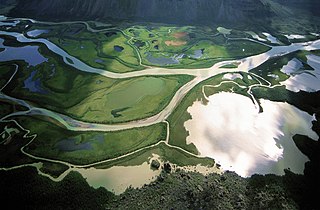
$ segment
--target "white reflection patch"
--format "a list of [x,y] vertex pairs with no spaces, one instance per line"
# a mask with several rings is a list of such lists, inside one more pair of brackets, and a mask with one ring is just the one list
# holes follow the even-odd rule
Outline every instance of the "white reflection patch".
[[209,97],[209,103],[205,105],[198,101],[187,109],[193,118],[184,124],[189,133],[187,140],[188,144],[193,143],[197,148],[201,155],[213,158],[220,164],[224,170],[231,170],[236,172],[242,176],[248,176],[257,173],[265,174],[268,173],[283,174],[283,169],[288,168],[297,173],[301,173],[307,159],[296,147],[292,139],[293,134],[298,134],[307,135],[314,139],[318,138],[317,134],[311,130],[313,117],[307,113],[300,110],[293,106],[286,103],[274,102],[263,100],[260,101],[263,108],[263,113],[259,113],[250,99],[244,96],[232,93],[222,92]]

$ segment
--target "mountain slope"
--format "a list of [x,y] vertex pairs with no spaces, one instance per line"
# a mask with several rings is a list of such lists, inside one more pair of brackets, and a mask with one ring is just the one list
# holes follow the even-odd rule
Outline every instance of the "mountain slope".
[[241,22],[245,22],[253,18],[263,18],[272,15],[259,0],[206,0],[67,0],[17,0],[18,4],[16,8],[11,11],[10,16],[20,16],[31,17],[39,19],[61,20],[68,19],[77,19],[88,20],[108,18],[121,19],[127,19],[143,21],[151,21],[175,23],[201,23],[224,22],[237,24]]

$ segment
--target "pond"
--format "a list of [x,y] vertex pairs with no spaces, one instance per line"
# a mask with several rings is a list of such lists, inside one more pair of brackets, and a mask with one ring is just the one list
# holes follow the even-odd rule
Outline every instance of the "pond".
[[160,174],[161,170],[153,170],[149,167],[152,160],[158,158],[154,155],[149,161],[144,163],[140,165],[130,166],[114,166],[110,168],[106,169],[98,169],[94,168],[82,169],[73,169],[80,173],[85,178],[89,185],[95,188],[103,187],[114,193],[118,195],[124,192],[128,187],[139,188],[143,186],[144,184],[148,184],[155,180]]
[[44,62],[46,62],[49,60],[39,53],[39,46],[31,46],[17,47],[3,46],[4,40],[0,38],[0,48],[5,48],[5,50],[0,52],[0,61],[2,61],[22,60],[26,62],[31,66],[36,66]]
[[275,37],[268,33],[264,32],[262,33],[265,37],[266,35],[267,40],[269,41],[273,44],[280,44],[279,40]]
[[35,38],[41,35],[42,34],[49,33],[49,30],[41,30],[35,29],[37,30],[34,30],[27,32],[27,35],[30,37]]
[[303,66],[302,62],[296,58],[294,58],[288,62],[286,66],[285,64],[280,71],[290,76],[292,74],[294,74],[302,68]]
[[37,72],[35,69],[33,72],[32,71],[30,75],[24,82],[24,88],[28,89],[31,92],[37,93],[46,94],[49,92],[45,90],[41,87],[41,80],[40,78],[34,79],[34,75],[35,76]]
[[92,144],[97,143],[103,143],[104,139],[104,136],[102,135],[96,135],[90,142],[78,143],[79,139],[75,139],[69,138],[71,139],[65,139],[58,142],[55,146],[58,150],[65,152],[69,152],[81,150],[89,150],[93,149]]
[[193,55],[190,55],[191,59],[192,58],[198,59],[202,57],[204,52],[204,49],[198,49],[200,50],[195,50]]
[[222,79],[225,80],[230,80],[241,79],[242,81],[243,77],[240,73],[227,73],[226,75],[225,73]]
[[257,34],[254,32],[250,31],[246,31],[246,33],[252,36],[252,38],[256,39],[256,40],[264,42],[266,41],[268,41],[262,38]]
[[299,34],[295,35],[297,34],[293,34],[289,35],[283,35],[289,39],[305,39],[306,37],[307,36],[301,35],[297,35]]
[[224,35],[230,35],[232,30],[231,29],[227,29],[223,27],[218,27],[217,30],[218,32]]
[[288,64],[281,69],[281,71],[291,76],[290,77],[290,78],[280,83],[281,84],[286,86],[286,89],[295,92],[303,91],[310,92],[316,92],[320,90],[320,81],[319,83],[320,75],[320,57],[315,55],[307,55],[307,62],[314,70],[300,70],[303,66],[301,62],[299,60],[295,59],[291,60]]
[[118,52],[121,52],[125,49],[121,46],[115,45],[114,48],[114,50]]
[[95,61],[96,63],[103,64],[105,61],[101,59],[97,58],[99,59],[95,59]]
[[179,59],[182,58],[183,55],[177,56],[177,55],[170,57],[158,56],[160,57],[154,57],[151,53],[147,52],[146,55],[147,55],[146,58],[148,61],[149,62],[156,65],[160,65],[162,66],[167,65],[178,64],[180,63]]

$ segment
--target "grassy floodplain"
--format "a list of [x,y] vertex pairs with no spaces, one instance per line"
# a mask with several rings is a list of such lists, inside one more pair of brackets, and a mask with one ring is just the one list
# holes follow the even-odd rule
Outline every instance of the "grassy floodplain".
[[[258,114],[259,99],[289,103],[313,116],[312,129],[319,134],[320,91],[309,92],[307,87],[298,92],[288,91],[290,81],[298,90],[300,79],[292,80],[296,75],[303,74],[315,75],[314,80],[316,86],[318,59],[309,54],[320,55],[320,51],[299,51],[282,56],[273,54],[277,49],[270,51],[269,55],[275,56],[249,72],[238,67],[255,66],[259,61],[249,57],[278,46],[285,51],[298,48],[305,49],[319,48],[317,43],[310,42],[319,39],[319,18],[305,15],[303,10],[288,9],[273,1],[261,1],[274,15],[265,19],[254,18],[243,24],[240,19],[230,25],[212,20],[209,26],[182,26],[159,23],[135,22],[131,19],[118,22],[109,18],[86,22],[46,22],[9,18],[0,15],[0,33],[17,32],[19,38],[27,37],[32,43],[19,43],[14,36],[2,35],[4,48],[0,48],[0,57],[9,60],[0,63],[0,88],[6,85],[0,94],[4,99],[0,99],[0,119],[14,113],[18,115],[0,120],[0,138],[6,138],[10,133],[6,127],[19,130],[0,144],[0,184],[2,201],[12,206],[18,205],[34,209],[95,209],[156,209],[160,208],[197,209],[318,209],[319,181],[319,141],[314,141],[305,136],[295,135],[293,140],[300,151],[311,160],[305,164],[304,176],[285,169],[285,176],[267,175],[254,175],[250,178],[241,178],[232,172],[204,175],[196,173],[196,165],[226,167],[217,159],[203,158],[199,155],[196,146],[187,143],[189,128],[186,123],[191,117],[193,103],[200,101],[204,104],[208,103],[207,96],[224,92],[233,92],[251,98]],[[125,182],[127,177],[139,179],[152,170],[159,175],[157,179],[139,189],[128,188],[121,196],[113,195],[101,180],[116,183],[114,176]],[[58,55],[48,50],[38,39],[46,39],[92,68],[96,68],[106,76],[84,72],[70,66],[79,64],[68,57],[65,61]],[[33,114],[37,113],[36,108],[43,108],[61,114],[87,123],[66,120],[71,126],[67,128],[60,122],[48,116],[38,115],[28,115],[26,103],[30,105]],[[155,118],[147,118],[161,112],[174,97],[177,103],[166,118],[159,117],[163,122],[140,128],[136,121],[148,124]],[[195,77],[184,75],[165,75],[173,69],[180,74],[186,69],[197,77],[194,81],[202,81],[195,87],[191,81],[183,90],[177,91]],[[221,61],[242,60],[228,62],[217,71],[226,73],[216,75],[215,68],[205,69]],[[8,54],[10,48],[25,48],[13,56],[1,57],[1,53]],[[111,130],[132,126],[132,129],[99,132],[92,129]],[[183,170],[174,170],[176,165],[195,171],[190,173]],[[268,110],[261,100],[260,113]],[[155,165],[154,158],[160,161],[160,167],[157,172]],[[287,13],[298,13],[299,17],[286,17]],[[246,158],[241,168],[250,163],[250,158]],[[231,150],[225,154],[238,159]],[[18,104],[20,99],[25,100],[25,107]],[[88,13],[71,19],[86,18]],[[233,104],[231,99],[224,98],[225,103]],[[73,170],[94,172],[80,174]],[[44,19],[58,20],[43,14]],[[296,44],[297,48],[288,47],[293,43],[307,42]],[[123,75],[135,75],[121,80]],[[38,59],[45,61],[34,66]],[[203,82],[207,75],[215,75]],[[168,165],[173,168],[172,173],[167,170]],[[198,167],[199,171],[212,169]],[[288,150],[284,147],[283,159]],[[283,134],[289,128],[285,124]],[[107,124],[103,125],[90,125],[90,123]],[[270,128],[264,123],[266,132]],[[275,142],[281,145],[281,138]],[[231,123],[231,118],[223,116]],[[19,68],[15,75],[16,64]],[[129,1],[132,7],[136,3]],[[314,12],[310,8],[306,13]],[[279,116],[288,114],[279,112]],[[157,76],[152,76],[153,70]]]
[[143,36],[139,38],[140,43],[143,43],[139,50],[142,57],[143,65],[159,66],[163,65],[169,68],[202,68],[209,67],[218,62],[224,60],[228,60],[253,55],[267,51],[270,48],[263,45],[245,40],[230,40],[222,35],[211,29],[191,27],[183,27],[179,28],[173,27],[151,27],[148,38],[145,32],[140,31],[147,30],[140,26],[139,29],[130,29],[132,34],[143,34]]
[[200,158],[192,156],[175,148],[172,148],[161,142],[160,144],[152,148],[138,152],[134,154],[127,157],[116,160],[108,163],[104,163],[96,165],[95,168],[102,169],[110,168],[112,166],[134,166],[143,164],[144,162],[148,162],[150,158],[155,154],[160,156],[161,161],[166,162],[174,163],[178,166],[190,166],[190,165],[194,166],[200,164],[203,166],[207,166],[212,167],[215,163],[213,159],[207,158]]
[[[103,41],[94,41],[89,37],[80,39],[66,38],[62,39],[54,38],[48,39],[66,51],[71,55],[76,57],[91,66],[96,68],[100,68],[105,69],[109,71],[122,73],[137,70],[143,69],[143,67],[139,66],[139,62],[133,49],[127,44],[127,40],[121,33],[117,32],[117,38],[109,38]],[[116,46],[123,46],[124,50],[122,52],[118,52],[113,48]],[[91,36],[97,36],[92,34]]]
[[[192,76],[144,76],[125,79],[113,79],[94,74],[82,72],[62,63],[61,58],[50,53],[44,47],[39,50],[46,55],[49,60],[35,67],[29,67],[22,62],[18,62],[19,66],[19,71],[8,86],[3,91],[8,95],[27,100],[32,102],[38,105],[73,117],[77,119],[89,122],[110,123],[125,122],[145,118],[153,115],[159,112],[168,104],[172,97],[179,88],[187,82],[191,80]],[[38,89],[30,91],[25,82],[27,81]],[[146,85],[151,88],[145,89]],[[28,69],[23,71],[20,69]]]
[[[78,131],[67,130],[64,126],[49,117],[33,116],[21,116],[12,118],[37,137],[27,145],[31,139],[17,135],[14,141],[6,147],[2,144],[0,148],[4,156],[11,156],[3,160],[11,164],[33,163],[40,158],[46,158],[38,169],[40,173],[44,173],[56,178],[72,167],[68,164],[82,165],[86,168],[106,169],[115,166],[139,166],[158,154],[161,161],[183,166],[197,165],[214,166],[214,159],[197,157],[197,148],[192,144],[187,144],[188,131],[184,127],[185,122],[191,118],[188,109],[197,100],[207,104],[206,97],[221,92],[233,92],[251,97],[250,89],[257,98],[271,98],[281,101],[290,101],[294,97],[283,87],[269,88],[287,79],[288,75],[281,72],[281,68],[294,58],[302,62],[304,70],[310,68],[306,58],[307,52],[296,52],[288,55],[271,59],[249,73],[237,72],[217,75],[202,82],[192,88],[173,111],[165,123],[159,123],[150,126],[110,132]],[[156,67],[184,69],[189,68],[199,69],[211,66],[220,61],[239,59],[268,51],[268,37],[261,32],[257,32],[257,36],[267,41],[254,42],[246,32],[227,29],[223,31],[207,27],[192,27],[162,26],[155,24],[133,25],[129,23],[103,27],[91,22],[88,27],[85,23],[67,23],[53,26],[28,22],[31,25],[25,28],[19,27],[20,32],[31,39],[44,38],[52,42],[89,66],[121,74]],[[4,85],[14,71],[14,63],[19,66],[17,73],[3,91],[6,95],[25,100],[33,106],[43,108],[64,114],[78,120],[95,123],[116,124],[147,118],[160,112],[168,105],[177,90],[195,77],[185,75],[155,76],[140,74],[123,79],[80,71],[70,66],[72,60],[68,58],[66,63],[57,55],[48,50],[44,45],[36,43],[21,44],[8,36],[4,36],[6,46],[23,47],[27,45],[36,46],[39,53],[45,57],[44,62],[35,66],[29,65],[22,60],[18,60],[2,63],[3,69],[0,80],[0,85]],[[2,116],[18,111],[16,106],[4,101],[0,109]],[[37,29],[47,31],[34,38],[27,33]],[[237,68],[241,62],[234,62],[221,68]],[[22,154],[20,149],[26,146],[23,151],[34,156],[33,160]],[[306,108],[310,111],[313,105],[319,105],[313,100]],[[285,37],[278,35],[277,39],[284,43]],[[91,31],[90,27],[100,31]],[[277,75],[278,79],[269,75]]]
[[[162,110],[167,105],[174,93],[185,81],[179,81],[179,77],[143,77],[139,78],[125,80],[107,90],[97,91],[84,100],[70,109],[70,113],[77,113],[77,118],[84,119],[95,119],[99,122],[121,122],[139,119],[154,115]],[[95,99],[100,98],[100,103]]]
[[84,25],[78,24],[72,24],[57,26],[53,29],[43,26],[40,28],[50,30],[49,32],[39,36],[48,39],[69,53],[91,66],[114,72],[126,72],[140,70],[144,68],[140,63],[147,66],[164,66],[168,68],[204,68],[209,67],[220,61],[240,58],[264,52],[271,49],[264,45],[243,39],[246,35],[235,30],[228,37],[217,32],[219,31],[206,27],[197,27],[187,26],[183,27],[169,26],[160,26],[156,24],[151,24],[131,26],[125,24],[117,28],[111,28],[98,32],[93,33],[86,29]]
[[[242,31],[232,30],[227,34],[218,31],[207,27],[191,27],[161,26],[154,24],[132,26],[125,24],[118,27],[108,27],[98,32],[91,32],[84,23],[70,23],[52,26],[32,24],[25,30],[30,31],[36,28],[48,31],[38,36],[41,38],[46,38],[87,64],[94,67],[120,73],[144,69],[140,64],[152,66],[163,66],[167,68],[199,68],[208,67],[219,61],[241,58],[261,53],[271,49],[265,45],[247,40],[248,35]],[[45,47],[41,46],[38,50],[50,60],[35,67],[28,67],[19,61],[20,69],[28,69],[28,71],[19,71],[13,80],[5,90],[7,94],[24,99],[42,107],[65,114],[81,121],[115,124],[145,118],[161,111],[169,102],[173,95],[182,85],[191,80],[192,76],[146,76],[124,79],[112,79],[93,74],[80,72],[63,63],[60,57],[49,52]],[[192,145],[186,145],[185,140],[187,136],[183,123],[190,117],[186,110],[196,100],[201,100],[205,103],[202,91],[203,85],[218,85],[224,75],[218,75],[198,85],[189,93],[169,118],[170,126],[170,143],[197,154],[196,148]],[[241,88],[233,83],[227,83],[215,88],[205,87],[203,91],[207,96],[222,91],[233,91],[248,96],[248,88]],[[281,81],[287,78],[285,74],[281,75],[280,68],[290,60],[291,56],[278,58],[274,62],[277,69],[267,70],[267,66],[260,66],[264,69],[263,73],[257,69],[251,71],[267,79],[264,73],[268,72],[280,74]],[[39,80],[42,91],[38,92],[28,90],[24,83],[33,74],[33,81]],[[250,79],[246,73],[241,73],[244,79],[235,79],[234,82],[246,86],[259,83],[256,78]],[[160,61],[165,63],[156,63],[150,62],[150,56]],[[178,62],[166,63],[171,58]],[[231,64],[228,68],[234,68],[238,64]],[[259,37],[266,38],[264,34],[258,33]],[[89,23],[91,27],[97,29],[95,24]],[[303,54],[299,54],[300,58],[304,59]],[[271,83],[278,84],[278,80]]]
[[[47,32],[40,35],[36,38],[46,38],[66,51],[71,55],[81,60],[92,67],[104,69],[109,71],[121,73],[144,69],[139,64],[137,55],[133,48],[128,43],[129,38],[125,36],[118,30],[110,31],[98,33],[94,33],[87,30],[84,24],[76,23],[75,24],[55,25],[54,27],[43,25],[30,27],[27,31],[31,31],[34,29],[46,30]],[[125,48],[121,53],[116,51],[113,47],[118,45]]]
[[78,132],[65,130],[65,129],[51,123],[45,121],[39,118],[20,117],[16,120],[23,125],[27,129],[31,131],[31,134],[37,134],[37,136],[25,150],[29,153],[36,156],[69,162],[73,164],[81,165],[94,163],[96,162],[121,156],[139,149],[156,143],[166,138],[166,124],[158,124],[147,127],[133,129],[113,132]]

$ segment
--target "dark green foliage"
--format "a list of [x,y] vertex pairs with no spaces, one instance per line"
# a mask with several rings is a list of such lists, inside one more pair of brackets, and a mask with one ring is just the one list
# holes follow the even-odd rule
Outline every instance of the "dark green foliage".
[[[4,127],[7,126],[8,128],[12,128],[16,129],[20,132],[19,133],[13,132],[12,131],[11,138],[7,138],[10,140],[4,141],[6,142],[1,142],[0,147],[0,168],[3,167],[10,167],[22,164],[31,163],[35,162],[20,151],[21,148],[32,140],[32,137],[26,138],[22,137],[27,133],[19,128],[15,123],[10,121],[11,122],[1,122],[0,125],[0,132],[2,132]],[[2,141],[2,137],[1,140]]]
[[107,204],[112,198],[114,195],[104,189],[100,188],[96,190],[89,186],[87,182],[81,176],[81,175],[75,172],[71,172],[62,182],[54,182],[47,178],[38,175],[36,169],[32,168],[24,168],[8,172],[0,171],[0,186],[1,190],[0,194],[3,206],[7,206],[11,209],[58,209],[105,209],[103,205]]
[[252,93],[253,93],[255,97],[260,98],[267,99],[273,101],[282,102],[286,102],[295,106],[300,109],[305,111],[311,114],[315,113],[318,107],[319,109],[320,105],[320,91],[316,92],[312,92],[312,93],[301,91],[297,93],[286,90],[284,86],[280,87],[270,88],[260,87],[256,87],[252,89]]

